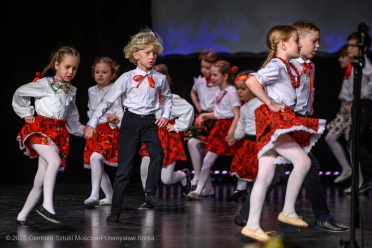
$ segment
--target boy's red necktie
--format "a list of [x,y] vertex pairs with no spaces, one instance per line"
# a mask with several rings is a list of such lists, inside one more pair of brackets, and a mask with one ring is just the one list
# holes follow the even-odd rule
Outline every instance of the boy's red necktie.
[[141,75],[137,75],[133,77],[133,80],[139,83],[136,86],[136,88],[138,88],[143,79],[146,77],[148,78],[148,81],[151,88],[155,88],[155,83],[152,77],[147,74],[145,76]]

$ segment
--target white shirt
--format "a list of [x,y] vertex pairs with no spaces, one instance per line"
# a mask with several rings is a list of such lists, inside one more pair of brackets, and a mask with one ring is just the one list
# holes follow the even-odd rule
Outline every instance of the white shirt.
[[[287,72],[286,67],[282,61],[277,58],[273,58],[266,66],[255,73],[251,73],[250,76],[255,76],[261,85],[265,86],[265,90],[268,96],[278,104],[285,105],[293,109],[296,105],[297,98],[296,91]],[[297,80],[296,73],[291,67],[290,69],[296,81]]]
[[[39,115],[53,118],[66,121],[67,123],[66,127],[69,133],[76,136],[82,136],[84,127],[79,121],[79,114],[75,102],[76,89],[74,86],[67,94],[60,89],[55,92],[51,86],[52,78],[46,77],[38,80],[38,81],[25,84],[17,89],[13,96],[12,105],[16,114],[22,118],[29,116],[33,116],[35,112]],[[31,105],[31,97],[35,98],[35,107]]]
[[[188,130],[189,128],[192,124],[194,120],[194,109],[192,105],[190,104],[185,100],[179,96],[175,94],[172,94],[172,104],[171,119],[175,119],[175,125],[174,123],[175,132],[182,132]],[[157,119],[161,117],[161,111],[159,111],[155,114]]]
[[256,97],[254,98],[243,105],[240,110],[240,116],[239,121],[237,125],[237,127],[234,133],[234,138],[238,140],[242,139],[245,135],[245,134],[250,135],[256,135],[256,130],[255,115],[254,113],[257,108],[263,104],[263,102],[261,101]]
[[[215,95],[219,88],[218,86],[212,86],[208,87],[206,79],[203,77],[199,76],[198,78],[194,78],[194,84],[192,88],[193,90],[197,92],[197,94],[201,109],[206,112],[212,112],[214,109],[214,105]],[[210,84],[212,85],[211,81]]]
[[[362,70],[361,95],[362,93],[365,100],[366,99],[372,100],[372,66],[371,61],[367,58],[369,57],[365,56],[365,65]],[[348,79],[344,79],[341,90],[340,94],[340,98],[348,102],[349,102],[353,101],[354,95],[353,95],[354,73],[354,66]]]
[[[87,114],[90,119],[95,108],[100,102],[102,98],[106,93],[112,86],[112,84],[110,84],[100,90],[98,87],[98,85],[90,87],[88,90],[88,98],[89,96],[88,105],[88,109]],[[115,114],[119,119],[119,123],[115,124],[113,124],[109,123],[110,127],[113,128],[120,127],[120,122],[123,116],[124,112],[122,104],[120,99],[117,99],[114,103],[112,107],[107,111],[105,115],[102,116],[99,120],[99,124],[108,122],[107,121],[106,116],[108,114]]]
[[[158,109],[162,109],[162,117],[169,119],[171,114],[171,110],[172,104],[171,100],[172,96],[170,90],[169,85],[164,75],[153,70],[148,73],[153,79],[155,83],[155,87],[151,88],[146,76],[139,85],[133,78],[134,76],[141,75],[145,77],[146,73],[138,68],[122,74],[115,82],[102,99],[93,112],[88,124],[94,128],[96,127],[100,118],[107,110],[111,108],[115,101],[120,97],[123,106],[127,107],[130,112],[140,115],[144,115],[155,114]],[[159,103],[159,91],[162,98],[162,104]]]
[[[303,66],[305,62],[301,57],[296,59],[292,59],[290,62],[295,66],[297,70],[300,74],[300,86],[296,89],[297,99],[297,103],[294,109],[295,112],[304,116],[311,115],[311,108],[313,104],[314,98],[314,94],[315,90],[313,86],[312,93],[312,98],[310,101],[310,69],[306,69],[306,73],[302,73]],[[315,67],[313,63],[309,60],[307,60],[306,63],[310,63],[313,64],[312,72],[312,76],[313,82],[314,84],[315,74]]]
[[[230,85],[223,90],[218,90],[215,95],[215,103],[214,114],[217,119],[224,119],[233,118],[234,116],[232,109],[235,107],[240,107],[241,105],[241,101],[238,96],[237,93],[235,86]],[[217,99],[221,99],[222,100],[218,103]]]

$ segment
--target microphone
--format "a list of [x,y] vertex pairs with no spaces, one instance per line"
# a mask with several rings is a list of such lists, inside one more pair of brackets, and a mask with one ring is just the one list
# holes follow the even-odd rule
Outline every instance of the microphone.
[[369,27],[368,23],[364,22],[361,23],[360,22],[357,28],[359,32],[364,33],[368,33],[369,29]]

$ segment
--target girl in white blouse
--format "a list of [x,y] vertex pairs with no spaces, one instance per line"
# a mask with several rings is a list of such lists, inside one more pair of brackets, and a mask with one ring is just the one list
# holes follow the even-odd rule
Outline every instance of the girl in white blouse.
[[[24,85],[18,88],[14,94],[12,103],[14,110],[18,116],[25,119],[25,124],[17,137],[19,144],[21,150],[25,149],[25,154],[32,158],[39,157],[38,169],[34,180],[34,184],[23,208],[17,217],[17,226],[26,226],[26,218],[30,212],[37,203],[43,190],[43,203],[36,211],[43,217],[49,221],[55,223],[60,223],[55,214],[53,202],[53,192],[58,170],[63,171],[66,165],[66,160],[69,150],[69,133],[78,136],[82,136],[84,127],[79,121],[79,115],[75,102],[76,88],[71,84],[71,80],[75,77],[80,61],[80,53],[73,48],[69,47],[60,47],[53,55],[50,62],[41,74],[43,77],[50,68],[56,73],[53,77],[45,77],[33,82]],[[35,106],[31,106],[31,97],[35,98]],[[36,110],[37,116],[34,116]]]
[[[89,198],[84,201],[85,206],[92,207],[96,205],[104,206],[105,205],[111,205],[113,191],[110,179],[104,170],[104,164],[117,167],[118,153],[119,124],[124,114],[123,106],[119,98],[117,99],[111,108],[100,118],[94,134],[92,138],[86,140],[86,143],[84,153],[84,167],[91,170],[91,176],[92,190]],[[90,118],[94,109],[99,103],[104,95],[111,87],[118,75],[120,66],[109,57],[98,57],[95,61],[92,67],[92,75],[94,78],[97,85],[93,86],[88,89],[89,102],[88,103],[88,117]],[[104,199],[99,200],[99,193],[100,187],[101,187],[105,195]]]
[[251,193],[250,210],[247,225],[242,229],[242,234],[261,241],[266,241],[271,238],[260,228],[260,219],[267,189],[273,178],[275,171],[275,164],[292,162],[294,168],[289,177],[284,206],[278,217],[279,221],[295,226],[308,227],[307,223],[300,218],[295,211],[295,202],[304,179],[310,167],[311,162],[307,154],[323,132],[325,127],[325,120],[296,116],[293,109],[296,105],[296,90],[300,85],[299,73],[289,60],[299,57],[301,48],[297,31],[293,26],[279,25],[270,29],[266,37],[266,43],[270,50],[269,55],[262,68],[256,73],[251,73],[246,83],[253,93],[264,103],[255,110],[256,126],[256,137],[258,149],[259,168],[257,177]]

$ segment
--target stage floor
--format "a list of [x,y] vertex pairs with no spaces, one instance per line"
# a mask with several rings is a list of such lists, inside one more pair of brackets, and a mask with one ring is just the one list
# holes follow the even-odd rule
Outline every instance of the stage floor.
[[[140,184],[131,183],[128,188],[124,198],[122,214],[118,223],[106,223],[105,219],[110,214],[110,207],[98,207],[91,209],[84,208],[83,203],[90,193],[90,184],[57,184],[55,191],[55,210],[62,223],[54,224],[43,219],[33,209],[28,218],[29,227],[17,228],[15,223],[16,217],[23,205],[32,185],[1,185],[0,190],[0,209],[1,213],[0,226],[0,247],[54,248],[59,247],[102,247],[106,248],[117,247],[228,247],[261,247],[260,244],[240,234],[242,228],[234,224],[234,218],[243,202],[228,202],[226,197],[234,191],[234,183],[215,183],[215,197],[206,197],[201,201],[193,201],[183,196],[181,186],[159,186],[157,196],[164,201],[164,206],[153,210],[137,210],[138,206],[144,202]],[[350,232],[332,233],[319,230],[314,227],[314,217],[309,203],[306,198],[306,190],[301,190],[296,207],[297,211],[309,224],[309,228],[301,229],[278,222],[277,217],[283,205],[286,184],[280,184],[274,189],[266,200],[262,218],[262,228],[266,231],[275,230],[278,236],[297,244],[289,247],[316,247],[323,248],[346,247],[339,244],[341,240],[346,241],[350,240]],[[345,186],[324,185],[328,205],[333,215],[338,222],[350,225],[350,196],[343,193]],[[372,189],[360,195],[363,232],[361,227],[356,229],[356,240],[359,247],[372,247]]]

